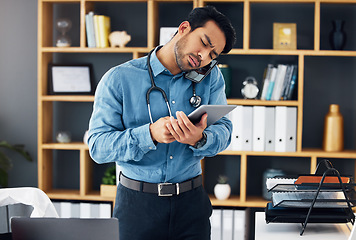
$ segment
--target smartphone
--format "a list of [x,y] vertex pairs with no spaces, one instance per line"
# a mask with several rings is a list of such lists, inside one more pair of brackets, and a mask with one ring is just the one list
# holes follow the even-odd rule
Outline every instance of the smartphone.
[[196,83],[199,83],[208,75],[218,62],[217,60],[212,60],[209,64],[203,67],[196,70],[195,70],[185,73],[185,77],[190,80]]

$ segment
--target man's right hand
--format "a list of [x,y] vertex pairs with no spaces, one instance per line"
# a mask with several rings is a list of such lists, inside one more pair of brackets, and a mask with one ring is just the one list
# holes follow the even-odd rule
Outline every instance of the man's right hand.
[[170,118],[169,116],[158,119],[155,123],[149,125],[151,126],[149,127],[151,135],[152,140],[161,143],[170,143],[174,141],[175,141],[175,139],[167,128],[165,124],[170,123]]

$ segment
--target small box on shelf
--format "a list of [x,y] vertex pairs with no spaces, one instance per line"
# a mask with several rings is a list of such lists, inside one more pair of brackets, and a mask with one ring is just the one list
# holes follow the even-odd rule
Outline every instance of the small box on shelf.
[[116,193],[117,187],[116,185],[109,185],[101,184],[100,187],[100,195],[103,197],[116,197]]

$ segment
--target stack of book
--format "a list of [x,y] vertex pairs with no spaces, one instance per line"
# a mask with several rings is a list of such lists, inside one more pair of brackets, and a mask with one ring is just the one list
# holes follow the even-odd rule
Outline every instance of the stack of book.
[[87,14],[86,15],[86,26],[87,44],[89,48],[104,48],[109,47],[109,39],[108,37],[111,31],[110,18],[110,17],[103,15],[95,15],[92,11]]
[[273,64],[269,64],[265,71],[264,76],[263,86],[261,96],[261,100],[271,100],[275,101],[284,100],[291,100],[296,83],[297,77],[297,65],[293,65],[279,64],[275,67]]

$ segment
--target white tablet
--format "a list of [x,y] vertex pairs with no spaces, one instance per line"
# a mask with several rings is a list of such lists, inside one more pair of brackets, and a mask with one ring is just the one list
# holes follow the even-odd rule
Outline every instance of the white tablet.
[[207,125],[208,126],[212,125],[213,124],[221,118],[228,114],[228,113],[234,109],[238,105],[203,105],[198,108],[188,115],[188,118],[195,124],[199,122],[201,118],[202,115],[206,113],[208,114]]

